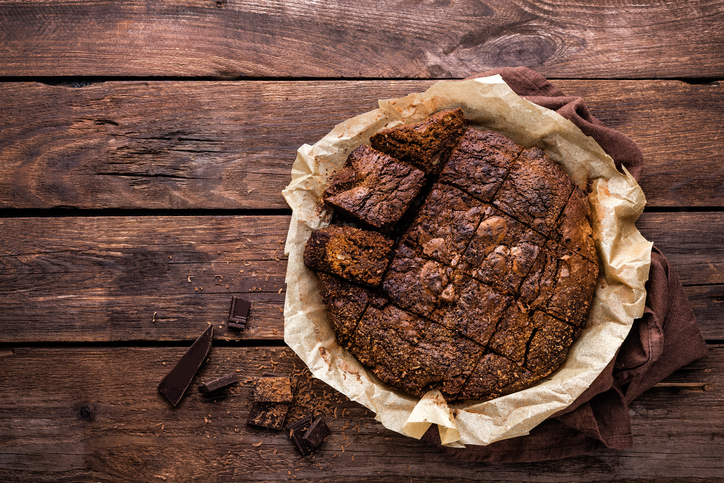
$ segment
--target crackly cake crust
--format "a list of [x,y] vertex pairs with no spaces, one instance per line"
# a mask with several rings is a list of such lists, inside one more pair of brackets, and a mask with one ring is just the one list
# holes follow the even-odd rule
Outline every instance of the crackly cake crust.
[[[360,157],[374,157],[374,172],[384,173],[393,166],[404,171],[396,179],[407,179],[411,163],[425,172],[428,183],[402,211],[398,209],[393,232],[388,224],[364,222],[362,230],[344,233],[345,249],[324,240],[328,229],[349,231],[350,227],[331,227],[312,234],[306,249],[321,255],[310,256],[306,265],[319,273],[322,299],[329,309],[330,323],[340,343],[384,383],[417,397],[432,389],[439,389],[448,401],[487,400],[529,387],[559,368],[586,321],[594,293],[599,269],[586,194],[539,148],[525,148],[499,134],[460,127],[461,110],[440,112],[418,124],[385,130],[372,137],[372,146],[386,153],[387,159],[367,148],[356,151]],[[359,164],[351,163],[331,183],[326,195],[345,193],[359,181]],[[389,202],[394,183],[368,184],[368,198]],[[375,210],[361,206],[337,211],[359,221]],[[379,236],[371,228],[397,236],[370,250],[366,240]],[[364,255],[338,269],[329,269],[355,250],[355,243]]]

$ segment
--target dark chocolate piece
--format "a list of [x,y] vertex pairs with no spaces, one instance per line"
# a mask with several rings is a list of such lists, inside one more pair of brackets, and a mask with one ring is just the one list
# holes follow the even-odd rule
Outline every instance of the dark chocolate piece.
[[289,403],[272,403],[254,402],[248,415],[247,420],[248,425],[266,428],[270,429],[279,430],[283,427],[290,405]]
[[303,444],[307,446],[310,449],[315,449],[319,447],[324,440],[331,432],[325,421],[323,416],[319,416],[313,420],[309,427],[304,433],[301,439]]
[[302,441],[302,437],[307,429],[310,427],[312,421],[313,415],[309,414],[286,427],[290,439],[302,456],[307,456],[310,452],[306,445]]
[[291,381],[290,377],[265,377],[254,380],[254,402],[293,402],[293,395]]
[[225,388],[239,381],[236,374],[232,373],[202,384],[199,387],[200,392],[204,394],[208,394]]
[[234,328],[245,329],[251,305],[251,302],[248,301],[236,296],[232,296],[230,311],[227,325]]
[[211,344],[213,335],[213,327],[211,324],[185,353],[170,372],[166,375],[158,385],[158,389],[167,399],[175,407],[180,401],[186,390],[192,381],[196,373],[206,358],[211,348]]

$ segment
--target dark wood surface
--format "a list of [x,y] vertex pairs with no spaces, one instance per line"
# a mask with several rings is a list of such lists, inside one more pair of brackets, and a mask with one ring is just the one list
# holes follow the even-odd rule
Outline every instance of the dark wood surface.
[[[724,167],[724,1],[648,2],[407,1],[370,4],[355,2],[130,1],[120,2],[0,0],[0,481],[435,481],[696,481],[724,479]],[[631,405],[634,447],[557,461],[523,464],[473,464],[451,460],[427,445],[384,429],[369,411],[309,376],[300,360],[283,344],[284,247],[290,212],[279,191],[288,183],[296,148],[313,143],[342,120],[376,107],[377,100],[423,90],[439,79],[464,77],[490,68],[522,65],[536,69],[569,95],[581,96],[598,119],[630,136],[644,151],[645,172],[641,182],[649,203],[637,226],[668,258],[682,282],[710,350],[705,357],[677,371]],[[301,380],[293,415],[311,410],[326,413],[333,433],[314,457],[300,458],[284,434],[247,427],[252,377],[269,371],[293,374]],[[156,392],[156,384],[208,324],[216,325],[214,348],[183,401],[174,409]],[[240,333],[225,326],[231,296],[240,294],[253,302],[248,328]],[[195,389],[199,383],[234,371],[242,382],[220,398],[206,398]]]

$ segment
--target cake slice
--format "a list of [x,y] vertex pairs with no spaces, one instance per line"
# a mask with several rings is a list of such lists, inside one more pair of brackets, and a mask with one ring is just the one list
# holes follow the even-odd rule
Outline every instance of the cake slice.
[[581,189],[576,186],[571,195],[566,206],[560,216],[556,225],[556,230],[550,235],[554,240],[564,247],[577,253],[583,257],[593,262],[597,262],[597,256],[590,219],[590,208],[585,194]]
[[400,244],[397,249],[393,260],[382,284],[382,289],[392,302],[401,307],[423,316],[427,316],[445,300],[451,300],[454,294],[452,282],[453,269],[434,260],[421,257],[408,247]]
[[484,349],[474,342],[459,335],[438,324],[398,308],[391,304],[380,308],[372,306],[368,307],[356,330],[349,349],[361,363],[367,365],[382,381],[408,393],[419,397],[432,388],[440,389],[447,397],[453,397],[458,393]]
[[524,278],[528,273],[536,259],[541,248],[546,242],[543,236],[492,207],[488,208],[486,216],[477,228],[463,256],[462,270],[477,279],[493,286],[508,293],[516,293]]
[[390,261],[394,241],[381,234],[351,226],[332,225],[313,231],[305,247],[303,256],[305,265],[313,270],[338,276],[348,281],[374,287],[380,284]]
[[484,401],[496,398],[528,387],[540,377],[502,356],[492,353],[484,353],[455,399],[459,400],[472,399]]
[[371,146],[376,149],[415,166],[428,174],[437,173],[445,164],[451,152],[455,147],[465,131],[465,119],[461,108],[436,112],[421,122],[415,124],[398,126],[382,130],[373,135],[370,140]]
[[358,323],[367,307],[371,303],[384,304],[384,300],[379,296],[369,290],[357,285],[352,284],[335,276],[320,272],[317,273],[321,286],[320,293],[322,300],[329,312],[329,322],[332,329],[336,334],[338,342],[343,346],[347,345]]
[[349,156],[345,166],[332,180],[323,194],[325,204],[377,230],[387,230],[403,216],[422,187],[424,180],[424,172],[369,147],[362,145],[355,149]]
[[444,303],[432,313],[430,317],[451,330],[456,331],[482,345],[486,345],[495,331],[499,321],[507,306],[512,302],[512,298],[476,280],[466,276],[454,277],[453,284],[454,290],[450,303]]

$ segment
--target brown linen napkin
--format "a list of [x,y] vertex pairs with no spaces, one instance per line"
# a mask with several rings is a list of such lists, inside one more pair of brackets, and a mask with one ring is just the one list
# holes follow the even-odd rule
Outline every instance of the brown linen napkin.
[[[498,462],[528,462],[550,460],[586,454],[601,448],[624,449],[633,445],[628,407],[631,401],[681,367],[703,356],[706,351],[706,344],[701,334],[691,307],[678,278],[661,252],[654,245],[648,282],[646,306],[643,317],[634,321],[631,331],[623,343],[615,359],[583,394],[572,405],[542,423],[525,436],[497,442],[487,446],[472,446],[462,449],[442,447],[438,433],[434,425],[422,438],[444,453],[460,460]],[[618,168],[622,165],[638,180],[643,171],[643,154],[636,144],[624,134],[605,126],[589,113],[581,97],[568,97],[544,78],[530,69],[520,67],[497,69],[473,77],[480,77],[499,74],[515,92],[530,101],[557,112],[574,123],[586,134],[594,138],[598,143],[615,161]]]

